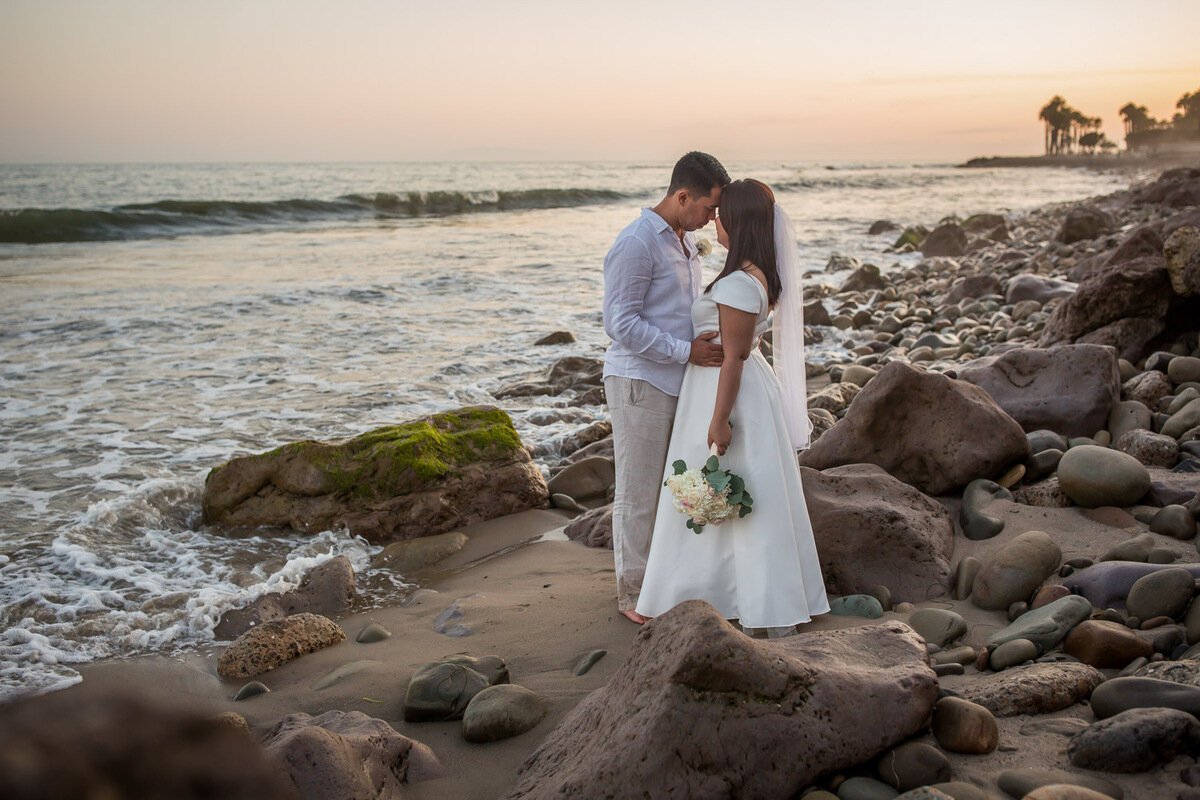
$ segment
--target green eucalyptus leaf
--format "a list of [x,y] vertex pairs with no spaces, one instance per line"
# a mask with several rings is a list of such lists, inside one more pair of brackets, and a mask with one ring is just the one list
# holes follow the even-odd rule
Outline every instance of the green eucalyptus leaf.
[[686,462],[681,459],[673,462],[673,466],[674,474],[678,475],[686,472],[687,468]]
[[713,455],[708,458],[705,464],[705,468],[710,471],[715,471],[719,470],[719,462],[717,456]]

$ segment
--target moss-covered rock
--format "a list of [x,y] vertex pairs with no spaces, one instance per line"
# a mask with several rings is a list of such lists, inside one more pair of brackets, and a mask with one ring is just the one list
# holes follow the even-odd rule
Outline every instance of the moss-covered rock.
[[313,532],[343,525],[371,541],[436,534],[464,524],[546,504],[548,494],[544,480],[526,452],[508,414],[492,406],[469,407],[371,431],[337,445],[303,440],[258,455],[236,458],[209,472],[203,498],[204,522],[227,528],[273,526]]

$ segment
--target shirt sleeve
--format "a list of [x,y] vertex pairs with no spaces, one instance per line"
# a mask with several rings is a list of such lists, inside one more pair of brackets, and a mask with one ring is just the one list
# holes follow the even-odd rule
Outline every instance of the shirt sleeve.
[[631,352],[658,363],[686,363],[690,355],[691,343],[676,338],[654,326],[642,316],[646,296],[650,288],[653,275],[653,261],[646,246],[635,238],[628,236],[618,240],[606,256],[604,267],[605,296],[603,309],[604,327],[608,336]]
[[733,308],[756,315],[762,311],[763,297],[760,286],[756,278],[744,272],[734,272],[719,281],[712,289],[712,298],[715,303]]

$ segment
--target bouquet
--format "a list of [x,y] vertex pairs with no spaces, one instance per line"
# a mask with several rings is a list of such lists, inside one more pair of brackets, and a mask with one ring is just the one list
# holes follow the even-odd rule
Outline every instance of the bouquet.
[[714,452],[701,467],[689,469],[683,460],[678,460],[673,463],[674,474],[667,478],[664,484],[672,492],[675,509],[689,518],[686,523],[687,528],[699,535],[706,524],[719,524],[736,516],[741,519],[752,512],[753,499],[746,489],[743,478],[720,468],[717,456]]

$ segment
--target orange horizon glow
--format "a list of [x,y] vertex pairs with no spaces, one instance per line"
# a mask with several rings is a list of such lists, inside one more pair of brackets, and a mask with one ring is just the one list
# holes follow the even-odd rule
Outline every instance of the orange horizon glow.
[[387,161],[468,159],[669,160],[683,150],[699,147],[727,159],[960,161],[971,156],[1036,154],[1042,152],[1041,106],[1056,93],[1088,116],[1100,116],[1109,139],[1124,144],[1119,108],[1130,100],[1169,120],[1182,93],[1200,90],[1199,3],[1146,0],[1133,12],[1120,2],[1005,2],[1000,9],[934,0],[904,5],[884,2],[796,3],[770,1],[571,4],[526,0],[503,4],[447,0],[439,5],[374,0],[169,3],[123,0],[109,2],[4,0],[0,20],[0,162],[73,161]]

